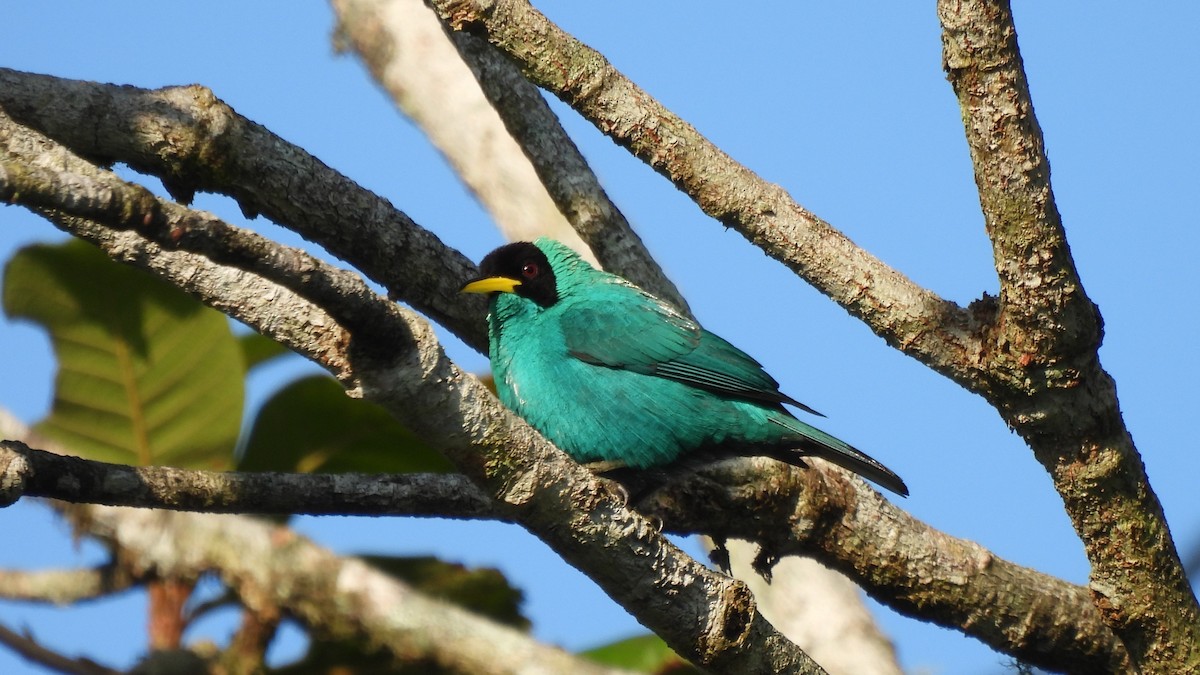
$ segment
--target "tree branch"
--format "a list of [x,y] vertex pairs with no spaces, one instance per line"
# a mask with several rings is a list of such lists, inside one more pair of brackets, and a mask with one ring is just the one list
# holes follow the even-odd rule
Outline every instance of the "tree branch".
[[[1035,665],[1066,673],[1124,672],[1130,668],[1123,646],[1103,622],[1086,589],[1004,560],[974,542],[953,537],[922,523],[877,494],[854,497],[845,476],[828,465],[812,462],[806,471],[764,471],[750,463],[727,465],[714,475],[703,471],[678,488],[658,493],[646,508],[680,531],[700,530],[711,536],[748,539],[760,544],[759,564],[766,566],[785,555],[809,555],[847,575],[877,600],[902,613],[966,633],[997,649]],[[778,523],[792,523],[792,528],[780,528]]]
[[512,63],[480,39],[458,33],[446,35],[436,16],[419,0],[337,0],[332,3],[338,15],[338,30],[400,107],[422,127],[493,214],[503,231],[511,238],[528,238],[547,233],[563,238],[548,217],[539,215],[543,200],[553,209],[555,222],[565,217],[604,268],[620,275],[686,310],[686,303],[612,201],[537,89],[522,76]]
[[[96,244],[114,259],[148,269],[209,304],[314,361],[347,385],[353,379],[346,350],[351,336],[330,315],[291,291],[250,272],[216,264],[203,256],[184,251],[169,251],[128,229],[132,220],[120,214],[141,204],[140,216],[155,212],[158,207],[152,196],[119,203],[116,208],[105,208],[102,199],[95,205],[85,198],[77,199],[73,193],[56,192],[53,185],[40,187],[29,185],[33,177],[43,175],[42,166],[57,166],[76,180],[116,181],[100,190],[119,189],[120,179],[80,158],[49,139],[15,123],[0,110],[0,145],[6,155],[0,165],[0,193],[8,202],[23,199],[11,186],[20,185],[35,196],[38,212],[65,231]],[[56,198],[62,201],[56,206],[115,218],[106,224],[48,207]],[[378,310],[389,314],[391,303],[378,302]]]
[[988,235],[993,245],[1005,319],[1003,329],[1043,333],[1048,315],[1079,332],[1059,331],[1047,337],[1057,338],[1059,344],[1039,344],[1029,351],[1042,356],[1057,356],[1064,351],[1091,350],[1097,346],[1099,314],[1081,287],[1050,184],[1050,171],[1042,133],[1034,112],[1007,0],[941,1],[937,8],[943,28],[943,66],[964,112],[964,125]]
[[[315,242],[386,287],[398,298],[434,319],[480,351],[486,350],[485,299],[458,297],[458,283],[476,273],[475,265],[458,251],[448,247],[386,201],[321,163],[318,159],[241,116],[203,87],[195,86],[150,90],[70,80],[0,68],[0,108],[15,120],[100,163],[123,162],[140,171],[160,177],[175,198],[187,201],[198,189],[229,195],[250,215],[261,214]],[[413,270],[431,271],[414,275]]]
[[314,474],[213,472],[154,466],[133,466],[93,461],[31,448],[18,441],[0,441],[0,504],[11,504],[22,496],[51,498],[68,502],[226,514],[389,515],[499,519],[494,503],[465,476],[454,474]]
[[[764,560],[789,555],[812,556],[849,576],[882,603],[911,616],[957,630],[1033,664],[1067,672],[1118,672],[1128,669],[1122,645],[1105,626],[1085,589],[1003,560],[974,543],[949,536],[923,524],[880,497],[864,500],[838,471],[817,467],[798,472],[767,461],[718,464],[667,486],[640,507],[648,514],[662,518],[668,530],[678,534],[700,533],[759,542]],[[47,497],[72,502],[221,513],[339,515],[398,515],[509,520],[509,516],[463,476],[451,474],[357,475],[222,473],[161,467],[136,467],[85,460],[31,449],[19,442],[0,442],[0,496],[11,502],[20,496]]]
[[1114,384],[1097,357],[1103,329],[1099,311],[1085,294],[1073,262],[1053,196],[1043,138],[1033,110],[1008,0],[941,1],[937,8],[943,28],[943,64],[959,100],[1001,288],[1000,312],[986,363],[998,385],[983,391],[1007,421],[1028,443],[1052,477],[1092,564],[1090,587],[1098,607],[1143,672],[1186,672],[1200,669],[1200,607],[1189,584],[1159,502],[1120,413]]
[[[138,581],[119,565],[107,564],[102,566],[86,569],[26,571],[0,570],[0,596],[8,600],[52,603],[58,605],[66,605],[105,597],[132,588]],[[0,441],[0,467],[6,466],[11,458],[7,455],[10,442]],[[0,487],[7,492],[12,487],[5,484]],[[0,468],[0,476],[8,477],[4,469]],[[22,451],[37,452],[26,448]],[[7,495],[0,492],[0,499]]]
[[609,137],[654,168],[694,199],[703,211],[744,236],[862,320],[889,343],[960,382],[974,382],[982,376],[973,368],[980,346],[973,314],[921,287],[848,240],[845,236],[795,202],[780,186],[765,181],[735,161],[615,69],[604,57],[558,28],[523,0],[431,0],[432,7],[452,29],[479,34],[515,61],[526,78],[567,103]]
[[[208,571],[217,571],[247,605],[244,623],[223,658],[227,665],[246,665],[262,650],[263,630],[272,630],[281,608],[328,636],[361,639],[390,651],[400,660],[437,663],[457,672],[476,673],[520,672],[524,663],[544,665],[562,672],[616,673],[538,643],[522,633],[423,595],[354,559],[337,558],[285,528],[246,518],[165,521],[158,517],[163,529],[137,533],[133,541],[112,538],[109,528],[118,528],[136,511],[85,507],[65,510],[79,529],[91,534],[98,523],[101,535],[123,552],[119,575],[138,569],[164,577],[193,579]],[[464,516],[490,508],[491,501],[462,475],[402,475],[400,490],[387,490],[388,476],[346,476],[347,481],[326,481],[314,475],[236,474],[111,464],[31,449],[16,441],[0,441],[0,503],[9,504],[21,495],[55,497],[65,501],[136,505],[145,513],[164,513],[158,509],[217,511],[220,504],[244,503],[248,514],[302,513],[299,503],[325,503],[321,490],[334,488],[342,509],[317,510],[313,513],[362,513],[362,497],[374,491],[391,495],[421,511],[438,502],[450,511],[461,508]],[[12,598],[55,601],[81,599],[91,590],[89,581],[105,582],[105,567],[95,573],[90,570],[43,573],[0,572],[0,587],[9,589],[8,580],[18,583]],[[41,589],[66,577],[82,588],[63,597],[62,588]],[[0,431],[21,435],[29,431],[0,414]],[[360,585],[333,581],[341,568]],[[276,491],[271,484],[281,478],[291,491]],[[494,648],[505,652],[481,665]],[[293,507],[278,510],[286,495]],[[263,499],[259,489],[279,493]],[[461,633],[474,634],[479,642],[468,641]],[[410,611],[397,613],[390,601]],[[343,488],[348,483],[356,486],[350,495]],[[169,539],[158,539],[164,530],[172,533]],[[323,581],[314,589],[314,575]]]
[[484,40],[463,32],[450,32],[450,38],[475,75],[489,101],[499,113],[506,127],[523,149],[556,205],[592,250],[604,268],[629,280],[687,312],[687,302],[650,254],[623,214],[608,196],[588,164],[536,87],[523,77],[515,65]]
[[253,611],[246,609],[242,610],[242,620],[229,645],[221,654],[219,660],[229,675],[252,675],[267,671],[266,654],[277,633],[281,621],[280,610],[274,606]]
[[364,639],[385,648],[406,664],[432,664],[453,672],[474,673],[516,672],[536,666],[558,672],[613,672],[535,641],[519,631],[479,617],[463,609],[428,598],[357,559],[339,557],[284,527],[241,517],[192,514],[150,510],[89,506],[67,509],[67,516],[81,529],[120,548],[130,566],[154,570],[158,575],[173,578],[196,578],[207,572],[216,572],[252,611],[274,611],[277,606],[327,636],[344,639]]
[[30,636],[19,634],[0,624],[0,642],[30,661],[66,675],[121,675],[120,671],[105,667],[87,658],[72,659],[42,646]]
[[475,78],[447,38],[441,22],[420,0],[397,0],[389,3],[370,0],[334,0],[331,4],[338,20],[333,39],[336,49],[356,52],[373,78],[408,119],[420,128],[426,138],[440,151],[460,179],[491,216],[497,228],[510,240],[529,240],[548,233],[595,263],[596,259],[553,202],[521,148],[505,129],[500,117],[484,97]]
[[[375,293],[356,274],[334,267],[298,249],[283,246],[253,232],[229,225],[208,213],[191,210],[153,195],[145,187],[124,181],[111,172],[96,167],[26,128],[12,125],[6,139],[7,156],[0,160],[0,200],[63,216],[104,221],[115,228],[133,230],[167,250],[183,250],[197,253],[216,263],[247,271],[276,283],[327,310],[346,328],[381,341],[398,329],[395,312],[381,312]],[[52,169],[37,165],[53,155],[56,167]]]

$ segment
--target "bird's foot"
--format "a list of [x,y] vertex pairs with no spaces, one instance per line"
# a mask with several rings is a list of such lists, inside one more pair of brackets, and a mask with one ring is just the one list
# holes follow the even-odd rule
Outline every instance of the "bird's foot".
[[603,460],[585,463],[582,465],[592,473],[601,475],[628,468],[628,464],[621,460]]
[[664,525],[664,521],[659,517],[655,515],[645,515],[646,518],[655,530],[656,534],[662,535]]
[[708,554],[710,560],[724,575],[731,576],[731,568],[730,553],[727,547],[725,538],[712,536],[713,547]]
[[627,508],[629,506],[630,498],[630,494],[627,488],[622,483],[615,481],[605,481],[616,494],[623,508]]
[[769,550],[764,546],[761,545],[752,563],[753,568],[769,585],[773,578],[773,569],[780,559],[779,555],[773,551]]

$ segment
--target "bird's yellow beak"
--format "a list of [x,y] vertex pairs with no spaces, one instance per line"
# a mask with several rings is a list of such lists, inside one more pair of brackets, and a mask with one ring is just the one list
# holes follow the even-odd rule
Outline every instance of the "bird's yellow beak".
[[467,293],[483,293],[500,292],[511,293],[515,291],[515,288],[521,284],[519,280],[506,277],[487,277],[478,279],[469,282],[460,289],[460,292]]

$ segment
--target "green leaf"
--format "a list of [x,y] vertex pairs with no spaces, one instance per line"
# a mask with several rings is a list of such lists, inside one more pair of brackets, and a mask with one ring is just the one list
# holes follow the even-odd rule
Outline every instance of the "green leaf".
[[640,672],[679,675],[704,672],[696,668],[673,652],[656,634],[646,634],[622,640],[585,651],[580,654],[593,661],[606,665],[633,670]]
[[425,594],[445,600],[504,624],[524,630],[529,629],[530,623],[520,612],[520,605],[523,600],[522,592],[512,586],[500,571],[492,568],[469,569],[459,564],[445,562],[430,556],[402,557],[365,555],[361,558],[386,573],[403,581]]
[[242,416],[244,366],[226,316],[207,308],[174,287],[142,271],[114,263],[95,247],[78,240],[56,245],[35,245],[19,251],[5,267],[3,305],[9,316],[25,318],[42,325],[49,332],[58,361],[53,409],[35,429],[87,458],[130,464],[154,464],[220,469],[229,467]]
[[256,332],[251,332],[237,337],[247,372],[255,367],[279,357],[293,353],[277,341]]
[[277,392],[263,407],[254,421],[245,450],[239,462],[239,469],[244,471],[361,472],[371,473],[446,472],[455,470],[451,463],[375,404],[350,398],[332,378],[318,375],[299,379]]

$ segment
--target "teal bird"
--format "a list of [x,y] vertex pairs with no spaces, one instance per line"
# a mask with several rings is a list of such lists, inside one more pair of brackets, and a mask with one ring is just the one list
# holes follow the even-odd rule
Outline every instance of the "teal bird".
[[500,400],[576,461],[638,470],[664,467],[700,457],[766,456],[803,468],[803,456],[821,457],[906,497],[909,489],[895,473],[854,447],[795,418],[784,404],[820,414],[779,391],[778,383],[750,356],[657,298],[620,277],[594,268],[565,245],[544,237],[532,242],[506,244],[487,255],[480,264],[481,276],[462,287],[463,292],[491,294],[489,320],[490,358]]

